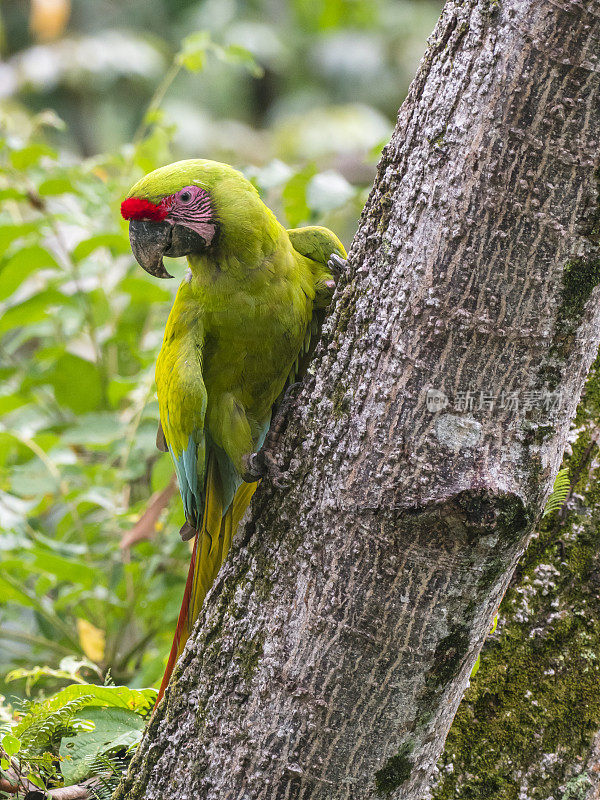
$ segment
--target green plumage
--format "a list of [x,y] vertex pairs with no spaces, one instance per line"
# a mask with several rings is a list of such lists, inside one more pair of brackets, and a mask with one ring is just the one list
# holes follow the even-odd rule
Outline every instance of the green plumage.
[[130,195],[155,202],[193,183],[207,189],[220,227],[216,240],[204,255],[188,258],[191,274],[181,285],[168,321],[156,371],[161,420],[166,441],[175,461],[188,521],[195,525],[202,519],[205,474],[209,450],[215,449],[226,496],[223,511],[227,509],[243,473],[243,458],[258,448],[268,428],[272,409],[304,347],[315,311],[329,304],[333,285],[327,262],[332,253],[346,256],[339,238],[325,228],[311,227],[286,231],[261,200],[254,186],[230,166],[209,161],[189,160],[167,166],[147,175],[131,189]]
[[[245,457],[261,447],[271,420],[272,409],[288,381],[292,382],[333,290],[333,277],[326,264],[333,253],[345,258],[343,245],[331,231],[316,226],[287,231],[261,200],[254,186],[230,166],[203,160],[190,160],[163,167],[145,177],[132,188],[129,196],[157,202],[189,185],[198,185],[209,193],[219,232],[204,254],[188,257],[190,272],[179,288],[167,325],[156,369],[156,378],[162,427],[177,473],[187,521],[197,530],[208,515],[215,519],[225,516],[243,480]],[[211,458],[214,462],[218,488],[206,486]],[[218,516],[212,503],[208,513],[205,504],[209,490],[217,497]],[[221,546],[221,556],[213,566],[217,571],[227,549]],[[214,543],[215,531],[206,527],[210,539]],[[209,586],[214,574],[204,580]]]

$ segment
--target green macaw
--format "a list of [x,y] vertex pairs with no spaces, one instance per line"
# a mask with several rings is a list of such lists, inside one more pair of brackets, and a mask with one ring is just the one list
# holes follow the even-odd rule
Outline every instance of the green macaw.
[[270,426],[273,412],[287,385],[297,380],[307,360],[334,288],[334,278],[344,266],[346,255],[343,245],[331,231],[317,226],[286,230],[261,200],[255,187],[231,166],[207,160],[185,160],[157,169],[135,183],[121,207],[122,216],[129,221],[130,240],[135,259],[151,276],[171,278],[163,265],[163,256],[188,256],[189,270],[178,291],[168,321],[155,372],[161,420],[156,445],[171,453],[187,519],[181,530],[182,539],[194,538],[194,549],[172,650],[159,694],[160,699],[205,598],[228,551],[233,535],[265,468],[260,451]]

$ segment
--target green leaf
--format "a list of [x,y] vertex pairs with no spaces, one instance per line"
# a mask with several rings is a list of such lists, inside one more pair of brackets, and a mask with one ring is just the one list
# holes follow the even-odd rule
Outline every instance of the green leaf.
[[164,453],[158,457],[152,469],[151,482],[151,487],[153,492],[160,491],[166,487],[173,474],[173,468],[172,461],[168,453]]
[[[136,380],[128,380],[119,378],[115,378],[109,384],[107,392],[109,401],[112,407],[116,408],[120,403],[138,384]],[[0,415],[2,412],[2,399],[0,396]]]
[[57,475],[51,473],[48,469],[47,465],[38,460],[33,459],[23,464],[13,465],[10,476],[10,486],[13,493],[20,497],[33,497],[57,493],[59,490],[59,479]]
[[43,156],[48,156],[54,158],[58,157],[56,151],[47,145],[39,142],[37,142],[20,149],[12,151],[10,158],[12,165],[18,170],[25,170],[38,163]]
[[200,31],[187,36],[182,42],[181,48],[176,57],[176,63],[181,65],[191,72],[199,72],[204,68],[206,57],[206,52],[211,44],[210,34],[206,31]]
[[119,708],[107,708],[87,707],[78,712],[78,717],[93,724],[93,729],[81,731],[73,738],[63,738],[59,751],[60,756],[64,759],[61,763],[61,771],[67,784],[77,783],[86,778],[93,769],[94,761],[102,754],[124,748],[128,750],[139,743],[145,723],[141,716],[131,711]]
[[38,228],[38,223],[34,222],[29,222],[27,223],[23,223],[0,226],[0,251],[5,251],[8,246],[12,241],[31,233]]
[[0,319],[0,335],[10,330],[18,328],[25,328],[34,323],[45,319],[53,305],[65,305],[69,300],[54,289],[49,289],[35,295],[23,302],[13,306],[3,313]]
[[0,202],[8,200],[22,200],[25,196],[24,192],[20,190],[10,187],[12,188],[5,188],[0,190]]
[[157,692],[154,688],[148,688],[139,690],[131,689],[126,686],[98,686],[94,684],[74,684],[63,689],[43,703],[52,711],[60,708],[70,701],[89,695],[88,705],[127,709],[133,711],[144,713],[150,709],[155,701]]
[[100,406],[102,399],[102,386],[100,374],[96,365],[70,353],[66,353],[56,361],[53,372],[48,382],[53,386],[57,402],[67,407],[77,414],[95,410]]
[[48,666],[36,666],[30,669],[20,668],[10,671],[4,678],[5,682],[8,683],[18,680],[27,679],[27,694],[30,695],[29,689],[41,679],[46,677],[62,679],[72,682],[85,683],[79,674],[81,669],[84,668],[91,670],[101,676],[98,666],[86,658],[77,659],[71,655],[62,659],[58,669],[53,669]]
[[0,767],[4,770],[8,770],[10,766],[10,761],[3,757],[1,758],[0,759]]
[[295,227],[309,220],[311,214],[309,206],[307,202],[307,191],[309,183],[317,171],[315,164],[310,164],[299,172],[292,176],[285,186],[282,193],[282,198],[285,212],[291,227]]
[[122,424],[116,416],[109,412],[100,412],[85,415],[77,424],[66,430],[62,438],[63,444],[82,445],[106,445],[122,437]]
[[165,113],[162,109],[158,108],[149,108],[144,117],[144,120],[147,125],[151,125],[162,124],[166,119]]
[[34,563],[37,568],[37,573],[47,573],[62,581],[67,581],[73,584],[78,584],[83,585],[89,588],[98,583],[98,577],[97,572],[93,567],[83,564],[80,559],[69,559],[50,552],[46,549],[40,548],[33,548],[28,552],[34,559]]
[[0,416],[8,413],[22,406],[27,402],[26,398],[19,394],[9,394],[5,395],[0,395]]
[[5,734],[2,739],[2,747],[5,752],[9,757],[18,753],[21,748],[21,743],[19,739],[14,736],[10,734]]
[[59,176],[57,177],[48,178],[38,185],[38,192],[40,196],[48,196],[59,195],[67,193],[71,193],[75,191],[75,189],[71,180],[65,176]]
[[546,503],[542,516],[544,518],[550,515],[562,507],[569,493],[571,486],[569,472],[568,468],[562,469],[558,472],[554,482],[552,491]]
[[220,52],[217,51],[217,55],[224,61],[234,64],[238,64],[246,68],[254,78],[261,78],[264,74],[264,70],[256,61],[252,53],[241,45],[231,44],[222,50],[219,48]]
[[145,172],[155,169],[159,164],[164,163],[170,160],[170,147],[175,127],[173,126],[155,126],[150,133],[136,146],[134,154],[134,161],[137,166]]
[[[28,780],[36,786],[41,789],[45,791],[45,785],[44,781],[39,776],[31,772],[27,776]],[[51,756],[53,754],[46,754]]]
[[171,300],[171,293],[167,290],[149,281],[142,278],[132,277],[127,277],[120,282],[119,287],[121,290],[130,295],[132,302],[147,305],[151,303],[168,302]]
[[58,267],[56,260],[46,249],[38,245],[33,245],[21,249],[6,262],[0,270],[0,301],[12,294],[24,281],[29,275],[37,270],[48,267]]
[[72,256],[75,261],[80,261],[88,256],[97,249],[103,247],[109,248],[112,252],[121,253],[130,253],[130,244],[126,237],[120,234],[114,233],[104,233],[92,236],[82,241],[73,249]]

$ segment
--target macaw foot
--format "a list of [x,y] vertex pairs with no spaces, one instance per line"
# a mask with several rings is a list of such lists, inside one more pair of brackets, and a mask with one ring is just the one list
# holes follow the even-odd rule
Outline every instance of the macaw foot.
[[347,267],[347,260],[338,255],[333,253],[330,257],[327,263],[328,268],[334,276],[336,283],[340,276],[346,271]]
[[180,530],[180,536],[183,541],[188,541],[194,538],[198,531],[187,520],[182,526]]
[[243,459],[245,468],[242,477],[245,482],[254,482],[267,477],[278,488],[286,488],[288,484],[285,479],[285,472],[280,469],[272,455],[268,451],[262,450],[252,453]]
[[254,452],[244,458],[244,470],[243,479],[248,482],[256,481],[267,476],[277,488],[285,488],[289,485],[285,477],[286,473],[279,467],[272,454],[273,448],[281,433],[288,408],[294,393],[301,386],[301,382],[296,382],[287,387],[279,403],[276,414],[272,421],[262,447],[258,452]]

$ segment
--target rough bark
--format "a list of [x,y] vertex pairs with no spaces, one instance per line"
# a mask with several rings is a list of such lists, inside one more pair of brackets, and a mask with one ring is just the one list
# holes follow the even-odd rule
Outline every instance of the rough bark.
[[426,793],[426,800],[481,798],[487,800],[598,800],[600,787],[600,658],[600,450],[600,357],[594,365],[575,419],[572,438],[562,466],[569,469],[572,489],[562,510],[543,521],[519,564],[500,609],[498,626],[483,648],[480,667],[467,691],[450,730],[431,791]]
[[[595,162],[598,144],[598,1],[469,0],[446,5],[385,152],[351,252],[349,273],[338,292],[312,372],[290,416],[276,455],[292,481],[287,491],[264,485],[256,496],[251,515],[211,593],[165,699],[149,727],[117,798],[201,798],[206,800],[419,798],[440,752],[475,659],[560,462],[570,421],[599,341],[598,283],[600,279],[598,181]],[[436,413],[427,407],[428,390],[445,391],[451,404]],[[460,408],[460,392],[473,391],[474,407]]]

